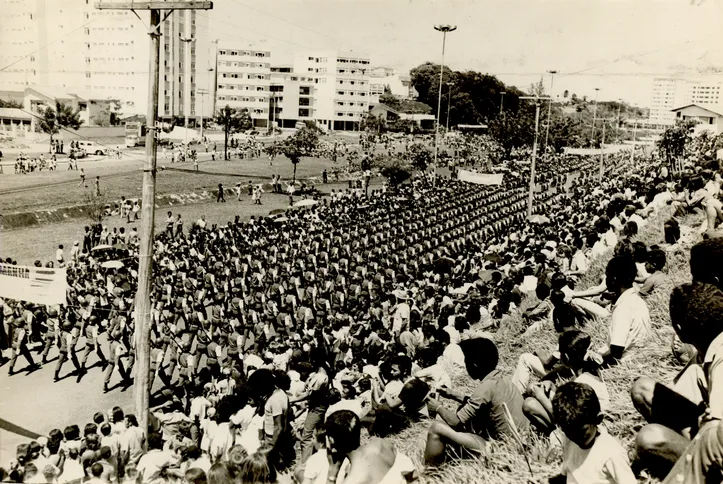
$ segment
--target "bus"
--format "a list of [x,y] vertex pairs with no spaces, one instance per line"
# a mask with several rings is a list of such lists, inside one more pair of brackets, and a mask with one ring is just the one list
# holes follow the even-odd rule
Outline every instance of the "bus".
[[146,136],[146,126],[139,122],[127,122],[125,125],[125,148],[131,148],[139,146],[145,146]]

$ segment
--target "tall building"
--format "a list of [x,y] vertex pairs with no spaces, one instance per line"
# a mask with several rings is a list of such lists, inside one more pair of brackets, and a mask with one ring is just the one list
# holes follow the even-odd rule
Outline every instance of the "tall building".
[[[140,20],[130,11],[95,9],[93,0],[0,0],[0,69],[0,91],[22,91],[27,87],[35,86],[77,93],[92,93],[95,98],[113,98],[121,100],[121,112],[130,114],[147,112],[149,64],[148,13],[139,10]],[[196,79],[207,75],[209,46],[206,18],[193,11],[174,11],[162,25],[161,54],[161,66],[159,84],[159,117],[182,116],[184,107],[191,105],[190,113],[196,111],[194,92],[181,95],[185,75],[191,75],[190,85],[196,85]],[[197,39],[191,46],[190,68],[185,68],[182,54],[186,46],[181,36],[193,36]],[[205,87],[205,81],[201,80],[201,87]]]
[[295,128],[296,123],[314,120],[314,99],[318,78],[305,74],[294,73],[292,66],[276,66],[271,68],[271,77],[269,105],[270,111],[269,120],[277,126],[285,128]]
[[665,125],[671,125],[675,123],[676,115],[671,111],[689,104],[710,105],[719,105],[721,101],[721,88],[723,84],[723,78],[719,76],[695,79],[675,78],[657,78],[653,79],[649,120],[650,124]]
[[247,108],[255,127],[267,127],[269,118],[269,103],[271,76],[271,52],[248,46],[239,46],[230,44],[220,43],[218,47],[216,86],[216,103],[217,111],[227,105],[232,108],[241,109]]
[[369,54],[347,51],[337,52],[314,52],[295,55],[293,73],[314,79],[311,113],[314,120],[329,129],[338,130],[357,130],[362,119],[369,112],[370,94],[369,74],[370,68],[370,59]]

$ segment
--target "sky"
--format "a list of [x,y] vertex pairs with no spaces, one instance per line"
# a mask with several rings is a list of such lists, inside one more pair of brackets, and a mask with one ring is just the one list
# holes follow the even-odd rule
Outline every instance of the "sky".
[[555,70],[553,96],[561,96],[564,91],[594,98],[597,87],[600,100],[622,100],[644,107],[649,105],[652,78],[664,76],[723,75],[723,0],[268,0],[261,2],[246,0],[216,0],[209,14],[211,36],[242,45],[262,46],[272,52],[272,64],[291,63],[294,53],[312,50],[354,50],[369,53],[373,66],[388,66],[406,74],[412,68],[427,61],[441,63],[442,34],[434,30],[434,24],[456,24],[457,30],[448,34],[444,63],[454,70],[473,70],[493,74],[506,83],[525,89],[542,78],[549,93],[551,78],[547,70]]

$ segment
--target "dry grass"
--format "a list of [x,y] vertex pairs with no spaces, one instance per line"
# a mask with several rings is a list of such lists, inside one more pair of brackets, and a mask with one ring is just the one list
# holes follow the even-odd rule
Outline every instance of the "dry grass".
[[[689,245],[676,247],[668,252],[667,278],[664,286],[648,299],[654,333],[647,346],[631,359],[602,373],[611,398],[610,405],[604,424],[610,434],[616,437],[632,454],[634,437],[644,422],[633,407],[629,394],[633,382],[640,376],[648,376],[662,382],[669,382],[682,366],[673,359],[671,348],[673,334],[668,313],[669,294],[674,286],[690,280],[689,263]],[[512,441],[490,443],[488,453],[479,459],[452,462],[437,469],[428,469],[421,473],[420,482],[479,483],[521,483],[531,481],[543,481],[560,472],[561,452],[545,440],[531,433],[525,436],[526,452],[522,452],[520,445]],[[500,352],[500,368],[511,376],[519,356],[524,352],[532,352],[537,349],[551,351],[557,348],[556,335],[551,327],[528,337],[522,335],[524,324],[517,312],[497,333],[494,338]],[[428,423],[422,422],[391,438],[398,450],[409,456],[420,469],[424,468],[423,451]],[[655,216],[637,238],[649,245],[664,243],[662,224],[672,214],[666,211]],[[578,286],[585,287],[598,283],[604,272],[606,260],[595,262]],[[597,347],[606,341],[608,320],[585,329],[593,338],[593,347]],[[467,377],[454,382],[461,389],[472,388],[472,383]],[[681,225],[695,226],[699,219],[692,217],[682,221]]]

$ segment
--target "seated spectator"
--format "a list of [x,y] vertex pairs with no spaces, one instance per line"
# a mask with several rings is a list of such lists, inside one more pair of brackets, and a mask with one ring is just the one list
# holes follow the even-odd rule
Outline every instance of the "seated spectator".
[[555,424],[559,426],[564,434],[562,445],[563,458],[561,474],[549,480],[554,484],[569,482],[588,482],[619,484],[635,484],[637,480],[631,469],[625,449],[600,426],[603,418],[596,393],[588,384],[577,382],[568,382],[558,388],[552,401],[552,409]]
[[646,269],[649,275],[644,280],[639,290],[639,294],[643,297],[649,296],[655,292],[655,290],[661,287],[665,279],[665,277],[662,271],[666,264],[666,253],[662,250],[657,248],[650,251],[647,256]]
[[[697,434],[702,445],[715,446],[715,431],[708,431],[713,423],[717,424],[723,416],[723,397],[718,389],[722,377],[718,375],[722,366],[723,354],[720,322],[723,318],[723,291],[710,284],[698,282],[675,287],[671,295],[670,304],[671,323],[682,342],[692,344],[699,353],[675,378],[671,386],[666,386],[647,377],[638,378],[631,391],[634,406],[649,423],[639,431],[636,440],[636,447],[641,466],[650,470],[652,474],[661,477],[667,474],[673,465],[683,454],[690,443],[690,438]],[[702,461],[698,460],[691,468],[687,463],[681,464],[685,469],[684,473],[695,478],[705,472],[699,466]],[[709,457],[706,462],[716,461],[714,457]],[[711,451],[717,447],[710,447]]]
[[[438,400],[430,399],[428,403],[429,410],[436,413],[443,420],[434,422],[428,431],[425,453],[425,460],[431,464],[436,464],[444,460],[448,447],[474,454],[484,451],[487,439],[495,439],[511,432],[511,424],[523,429],[529,426],[522,412],[522,397],[518,389],[496,369],[498,358],[497,348],[492,341],[484,338],[476,338],[460,342],[469,376],[479,382],[473,394],[469,397],[451,389],[439,389],[440,394],[463,404],[457,411],[442,406]],[[513,417],[513,422],[508,422],[505,413],[505,405]]]
[[591,342],[589,335],[579,330],[568,330],[560,336],[559,343],[561,358],[561,365],[543,377],[540,383],[531,387],[532,396],[525,399],[523,406],[523,412],[538,431],[547,434],[554,430],[552,410],[552,400],[555,393],[555,389],[559,382],[573,377],[576,382],[586,384],[593,388],[600,403],[601,410],[605,412],[609,404],[609,395],[606,387],[600,378],[598,373],[599,367],[596,362],[590,361],[587,357]]
[[645,302],[633,287],[636,271],[635,264],[631,258],[618,256],[611,259],[608,263],[606,269],[606,288],[616,298],[613,308],[609,333],[608,343],[597,351],[608,365],[614,364],[642,344],[651,332],[649,310]]

